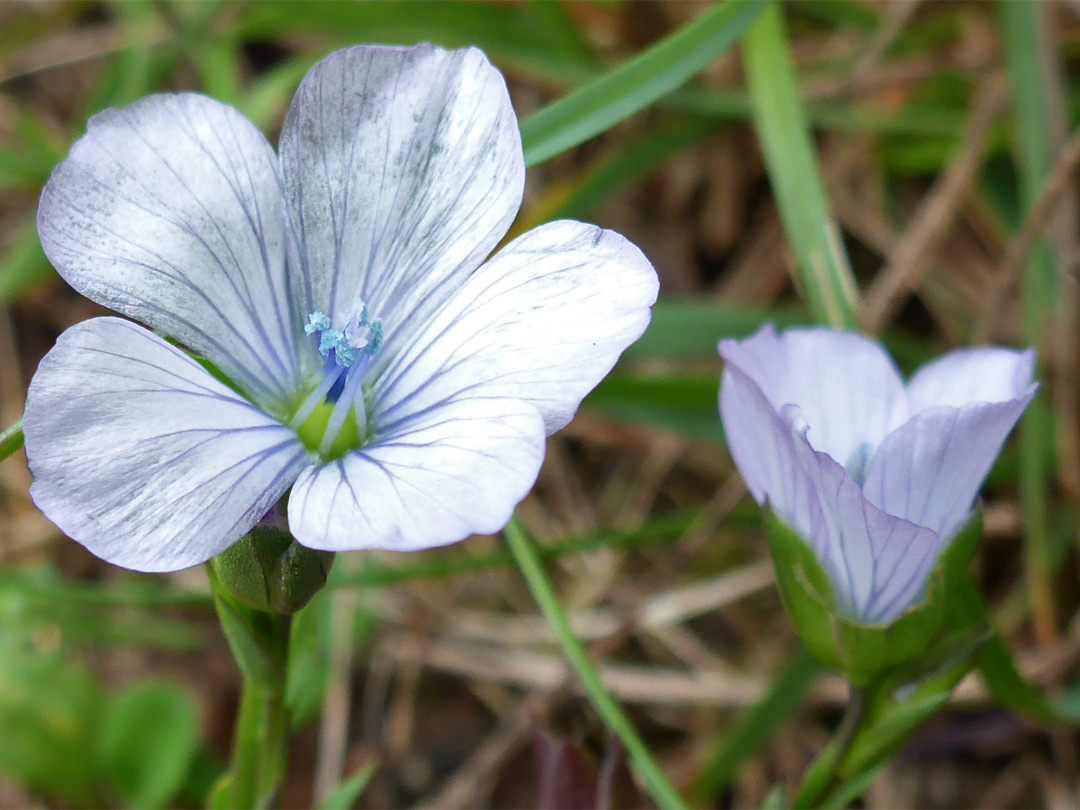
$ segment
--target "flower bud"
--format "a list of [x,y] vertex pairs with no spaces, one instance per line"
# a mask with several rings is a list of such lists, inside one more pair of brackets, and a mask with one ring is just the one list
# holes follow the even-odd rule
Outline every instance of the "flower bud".
[[221,585],[232,596],[246,606],[261,611],[282,614],[293,614],[305,606],[317,592],[323,588],[334,559],[334,553],[308,549],[296,542],[286,530],[258,524],[235,544],[213,559],[212,564]]
[[832,584],[808,543],[773,514],[767,515],[767,530],[775,568],[777,585],[784,606],[807,650],[824,665],[844,673],[853,686],[865,687],[895,673],[919,671],[921,661],[936,660],[937,653],[954,639],[946,622],[946,602],[959,576],[964,576],[982,528],[981,513],[977,513],[941,553],[929,578],[922,598],[890,622],[882,624],[864,624],[839,609]]

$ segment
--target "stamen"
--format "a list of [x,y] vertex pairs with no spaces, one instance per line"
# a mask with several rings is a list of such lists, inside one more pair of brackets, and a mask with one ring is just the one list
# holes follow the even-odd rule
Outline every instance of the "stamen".
[[362,396],[356,396],[359,392],[364,370],[366,370],[366,363],[361,367],[353,368],[348,374],[342,395],[335,404],[319,447],[319,454],[325,457],[337,438],[346,419],[349,411],[355,401],[360,409],[364,408]]
[[328,360],[323,366],[324,377],[303,403],[290,422],[290,427],[297,428],[312,414],[316,407],[324,401],[328,393],[341,376],[345,373],[345,369]]
[[[336,319],[341,328],[334,328],[332,319],[320,310],[310,313],[304,327],[305,333],[315,338],[319,352],[325,360],[320,381],[295,414],[290,423],[312,447],[318,441],[318,454],[325,458],[328,453],[342,451],[334,446],[340,437],[351,408],[354,413],[357,439],[351,438],[351,429],[344,431],[350,438],[341,440],[346,444],[361,441],[366,434],[368,422],[362,388],[362,382],[372,356],[380,350],[384,337],[384,323],[380,318],[371,319],[364,301],[358,300],[348,312],[342,313]],[[328,411],[330,416],[323,429],[318,426]],[[307,424],[317,413],[321,414],[313,423]]]

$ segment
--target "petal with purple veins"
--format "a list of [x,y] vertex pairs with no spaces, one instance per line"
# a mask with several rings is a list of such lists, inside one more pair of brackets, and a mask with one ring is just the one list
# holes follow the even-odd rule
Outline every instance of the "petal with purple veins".
[[863,489],[867,499],[885,511],[929,528],[948,539],[966,522],[978,491],[1009,433],[1034,394],[1033,385],[1021,397],[1002,402],[974,402],[961,407],[937,406],[923,410],[885,439],[870,463]]
[[409,48],[363,45],[336,51],[313,67],[296,93],[281,134],[280,153],[288,200],[300,240],[304,271],[301,295],[305,313],[320,310],[333,316],[350,308],[360,298],[385,322],[388,350],[448,297],[460,282],[482,262],[505,234],[520,205],[524,179],[524,165],[517,123],[502,76],[476,48],[448,51],[427,44]]
[[772,325],[767,325],[747,340],[725,340],[720,343],[720,352],[726,363],[736,365],[757,384],[776,411],[787,405],[796,405],[808,428],[806,436],[813,447],[828,454],[853,471],[861,471],[870,453],[891,429],[906,418],[903,380],[889,356],[876,342],[857,334],[824,329],[793,329],[778,335]]
[[66,533],[105,560],[137,571],[172,571],[204,562],[234,543],[271,508],[310,461],[295,434],[216,380],[194,360],[138,325],[115,318],[95,318],[68,329],[40,365],[29,390],[24,419],[27,460],[35,479],[30,492],[37,506]]
[[828,574],[842,609],[857,620],[869,623],[886,623],[912,605],[922,594],[941,543],[935,532],[881,511],[866,500],[856,482],[839,463],[823,452],[815,451],[800,428],[798,413],[790,407],[778,414],[756,381],[743,372],[740,366],[729,362],[725,369],[720,396],[721,415],[732,458],[758,502],[768,502],[778,516],[809,543]]
[[525,496],[535,481],[543,457],[544,437],[541,418],[532,406],[509,399],[466,398],[411,416],[360,450],[350,451],[338,459],[303,472],[290,494],[288,509],[290,531],[305,547],[333,551],[373,549],[412,551],[453,543],[475,533],[494,533],[506,525],[516,504]]
[[562,221],[541,226],[518,238],[473,274],[429,322],[413,330],[381,369],[373,390],[373,414],[386,429],[417,411],[435,407],[466,392],[471,396],[517,399],[531,404],[542,413],[549,434],[569,423],[583,397],[609,372],[623,350],[644,332],[659,288],[656,273],[640,251],[620,235],[578,222]]
[[56,269],[76,290],[99,303],[160,330],[212,360],[259,405],[279,414],[299,386],[300,364],[296,350],[304,315],[291,311],[287,285],[285,236],[277,158],[263,135],[237,111],[204,96],[186,93],[153,95],[127,107],[107,110],[91,118],[87,131],[53,173],[41,196],[37,220],[43,248]]

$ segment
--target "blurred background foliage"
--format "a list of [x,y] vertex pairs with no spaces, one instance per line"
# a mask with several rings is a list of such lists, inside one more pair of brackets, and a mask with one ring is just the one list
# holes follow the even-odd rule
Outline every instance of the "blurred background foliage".
[[[828,736],[844,697],[841,684],[801,654],[775,595],[757,513],[727,457],[716,411],[719,338],[748,334],[764,322],[854,324],[882,337],[905,372],[950,347],[989,341],[1040,348],[1042,393],[986,484],[986,533],[975,568],[1000,630],[1027,676],[1076,713],[1080,641],[1076,511],[1080,498],[1080,332],[1077,327],[1078,140],[1080,3],[803,0],[786,4],[568,0],[564,2],[129,2],[0,3],[0,428],[17,422],[32,371],[64,327],[102,312],[57,280],[38,244],[34,221],[37,193],[92,113],[159,91],[197,90],[236,106],[275,139],[296,84],[312,64],[334,48],[362,42],[477,45],[507,74],[531,169],[517,232],[555,217],[583,218],[620,231],[643,248],[660,273],[663,291],[649,331],[590,397],[572,426],[551,440],[544,472],[519,514],[550,564],[577,630],[677,787],[707,806],[759,805],[775,782],[793,783]],[[331,585],[299,617],[287,689],[298,733],[284,804],[334,806],[637,806],[644,802],[616,748],[585,706],[499,539],[476,537],[456,547],[407,556],[355,555],[339,559]],[[109,568],[66,539],[31,506],[24,457],[19,453],[0,464],[0,806],[187,806],[200,804],[224,767],[239,685],[199,570],[148,578]],[[968,678],[945,710],[866,786],[865,803],[876,806],[1070,807],[1080,802],[1080,751],[1073,731],[1040,729],[989,700],[979,679]]]

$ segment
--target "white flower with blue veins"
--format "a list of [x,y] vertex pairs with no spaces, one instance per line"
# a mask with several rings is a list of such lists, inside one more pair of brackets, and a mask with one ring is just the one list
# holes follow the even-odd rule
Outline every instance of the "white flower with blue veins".
[[720,411],[730,452],[753,497],[808,542],[828,575],[842,610],[863,624],[888,624],[920,600],[939,553],[969,520],[977,493],[1008,435],[1037,390],[1033,378],[1034,352],[995,347],[956,350],[918,369],[906,384],[889,356],[878,343],[860,335],[820,328],[794,329],[779,335],[769,324],[747,340],[723,340],[718,348],[725,362],[720,393]]
[[517,123],[502,77],[477,49],[450,51],[426,45],[410,48],[358,46],[333,53],[309,71],[292,102],[276,153],[256,127],[230,106],[190,93],[155,95],[96,116],[51,177],[39,202],[38,225],[43,247],[56,269],[77,291],[170,337],[197,358],[130,320],[94,318],[68,329],[40,365],[30,387],[23,424],[35,503],[67,534],[107,561],[141,571],[175,570],[206,561],[238,540],[288,493],[288,530],[306,547],[325,550],[429,548],[501,529],[538,476],[546,436],[567,424],[583,398],[646,327],[658,287],[656,273],[639,250],[618,234],[574,221],[553,222],[530,231],[493,254],[521,204],[525,169]]

